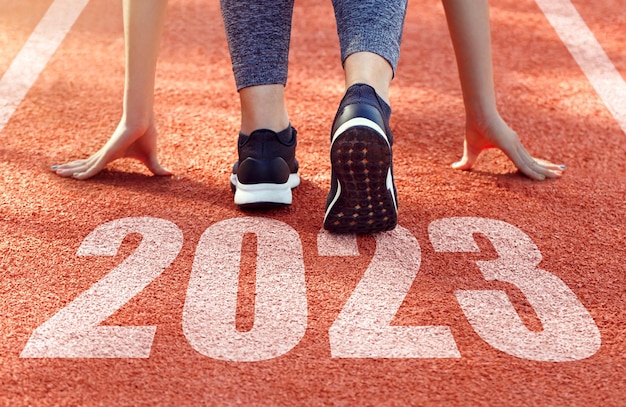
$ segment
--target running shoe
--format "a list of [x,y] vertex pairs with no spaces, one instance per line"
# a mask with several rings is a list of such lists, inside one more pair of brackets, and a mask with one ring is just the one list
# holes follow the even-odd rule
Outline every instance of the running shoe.
[[297,133],[294,128],[290,127],[278,133],[266,129],[256,130],[248,136],[240,134],[238,142],[238,161],[234,164],[230,181],[234,196],[234,203],[242,207],[266,207],[288,205],[292,203],[292,189],[300,185],[300,179],[298,173],[298,162],[295,157],[295,152],[297,141]]
[[388,124],[391,108],[380,99],[373,88],[364,84],[356,84],[349,88],[341,102],[332,127],[330,152],[331,166],[331,188],[327,200],[323,227],[331,232],[365,234],[380,232],[394,229],[397,224],[397,194],[393,179],[392,164],[392,151],[393,137]]

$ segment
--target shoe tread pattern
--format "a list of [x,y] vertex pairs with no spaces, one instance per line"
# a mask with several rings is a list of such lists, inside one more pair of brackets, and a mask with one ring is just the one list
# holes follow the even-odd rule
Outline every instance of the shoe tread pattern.
[[397,213],[392,193],[387,186],[387,176],[391,163],[391,156],[390,147],[386,140],[370,127],[359,126],[350,128],[336,138],[332,145],[331,152],[332,170],[341,187],[341,192],[338,198],[329,210],[324,223],[324,227],[331,232],[365,234],[391,230],[397,225]]

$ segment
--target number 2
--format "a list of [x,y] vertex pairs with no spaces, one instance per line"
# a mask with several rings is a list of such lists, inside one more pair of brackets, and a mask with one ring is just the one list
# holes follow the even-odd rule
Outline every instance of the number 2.
[[111,256],[116,254],[120,245],[126,236],[131,233],[140,233],[143,238],[137,249],[116,268],[35,330],[29,339],[20,356],[24,358],[148,358],[156,329],[156,326],[98,326],[106,319],[142,290],[155,279],[168,267],[178,254],[182,246],[183,236],[179,228],[171,222],[162,219],[143,217],[118,219],[99,226],[85,238],[78,250],[78,256]]
[[[374,256],[368,268],[329,331],[331,355],[338,358],[457,358],[461,356],[448,326],[391,326],[391,322],[409,290],[419,270],[421,261],[421,249],[413,234],[398,225],[393,231],[375,234],[376,248]],[[340,256],[355,252],[345,250],[345,246],[355,248],[356,244],[343,236],[335,237],[323,231],[318,238],[318,251],[332,256],[334,246]],[[354,242],[357,236],[351,236]]]

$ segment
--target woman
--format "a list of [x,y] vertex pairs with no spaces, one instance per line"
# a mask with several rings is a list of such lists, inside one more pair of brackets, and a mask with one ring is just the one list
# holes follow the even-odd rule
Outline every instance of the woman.
[[[389,87],[397,65],[407,0],[333,0],[345,77],[346,90],[334,120],[331,135],[331,188],[327,200],[324,227],[335,232],[369,233],[392,229],[397,224],[397,199],[393,178],[391,148],[394,140],[389,127]],[[291,126],[285,104],[285,93],[293,1],[221,0],[222,11],[242,113],[238,147],[239,159],[234,165],[231,179],[236,204],[244,206],[288,205],[292,202],[291,189],[299,184],[298,164],[295,158],[296,132]],[[457,61],[466,112],[466,129],[464,155],[452,168],[467,170],[471,168],[481,152],[488,148],[500,148],[527,177],[539,180],[560,177],[565,167],[531,157],[518,138],[500,116],[496,108],[492,66],[488,0],[442,0]],[[156,153],[157,132],[154,123],[154,81],[158,51],[167,0],[124,0],[126,71],[123,116],[115,132],[100,150],[88,158],[52,167],[59,176],[86,179],[98,173],[110,162],[123,157],[137,158],[156,175],[172,174],[159,164]],[[365,178],[367,185],[357,181]]]

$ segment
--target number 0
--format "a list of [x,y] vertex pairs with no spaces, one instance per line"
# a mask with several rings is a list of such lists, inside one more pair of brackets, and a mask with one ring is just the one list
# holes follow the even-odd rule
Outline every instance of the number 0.
[[[214,224],[205,231],[198,244],[189,284],[183,315],[183,330],[191,346],[203,355],[216,359],[234,361],[259,361],[281,356],[297,345],[304,335],[307,325],[307,305],[303,256],[300,238],[296,231],[284,223],[270,219],[248,217],[227,220]],[[245,233],[256,233],[258,242],[257,255],[256,307],[253,328],[247,332],[237,332],[235,323],[242,240]]]

